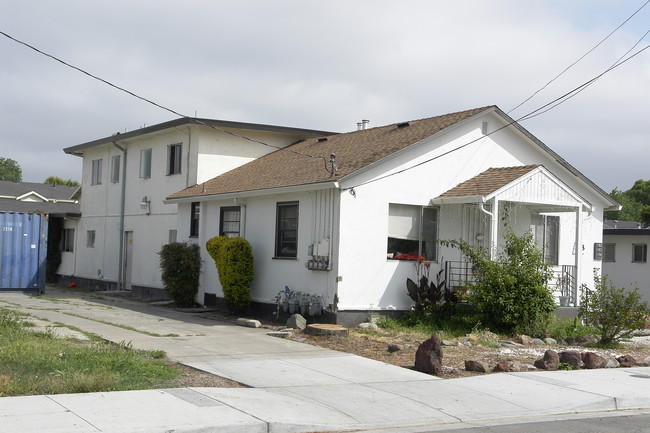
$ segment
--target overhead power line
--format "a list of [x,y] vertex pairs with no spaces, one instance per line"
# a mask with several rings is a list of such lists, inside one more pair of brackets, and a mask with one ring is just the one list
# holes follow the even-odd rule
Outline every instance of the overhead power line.
[[549,81],[527,98],[519,104],[507,112],[508,114],[513,111],[520,107],[534,97],[578,63],[597,48],[608,39],[624,25],[644,8],[650,1],[648,0],[617,27],[613,30],[604,38],[579,58],[568,66],[557,75]]
[[[180,117],[185,118],[192,118],[183,114],[170,108],[113,83],[81,68],[71,64],[53,55],[43,51],[0,30],[0,34],[15,42],[51,59],[105,84],[111,87],[143,101],[154,106]],[[323,156],[317,156],[299,152],[279,146],[273,145],[260,140],[256,139],[208,124],[194,117],[194,122],[232,136],[269,147],[279,150],[282,150],[306,157],[323,160],[325,165],[325,169],[330,172],[327,166],[328,160]]]

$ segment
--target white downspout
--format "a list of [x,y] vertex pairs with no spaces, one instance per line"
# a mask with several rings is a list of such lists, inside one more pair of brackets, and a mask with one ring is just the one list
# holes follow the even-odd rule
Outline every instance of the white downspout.
[[490,252],[490,258],[495,258],[497,250],[496,245],[496,237],[498,229],[498,220],[495,215],[498,215],[498,202],[495,197],[493,200],[493,212],[487,211],[484,206],[485,204],[482,200],[479,204],[479,209],[484,213],[490,217],[490,234],[489,238]]
[[127,157],[127,149],[121,146],[114,141],[113,140],[113,145],[123,152],[123,160],[121,193],[119,221],[119,241],[118,264],[118,273],[117,286],[118,290],[123,290],[123,267],[124,233],[125,203],[126,181]]

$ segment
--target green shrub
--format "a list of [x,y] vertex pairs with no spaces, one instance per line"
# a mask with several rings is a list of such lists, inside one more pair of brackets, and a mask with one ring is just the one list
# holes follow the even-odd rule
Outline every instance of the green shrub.
[[510,228],[504,236],[505,247],[495,260],[491,259],[486,250],[472,246],[463,241],[446,241],[442,244],[458,248],[468,259],[474,265],[476,282],[467,284],[471,294],[471,301],[475,304],[482,316],[482,322],[501,332],[512,333],[540,334],[545,329],[556,307],[553,295],[548,283],[552,276],[552,270],[544,261],[543,255],[530,231],[518,237]]
[[[562,319],[554,318],[548,324],[545,334],[550,334],[553,338],[566,340],[568,338],[576,338],[591,335],[596,335],[598,331],[595,327],[581,323],[581,322],[578,318],[570,319],[566,318]],[[541,334],[536,336],[541,337]]]
[[648,304],[641,300],[638,287],[634,287],[630,290],[615,287],[608,279],[607,274],[601,277],[595,268],[594,273],[594,290],[590,289],[583,284],[579,316],[584,319],[586,323],[594,326],[597,330],[600,345],[614,345],[623,339],[631,337],[633,331],[645,327],[645,316],[648,311]]
[[250,306],[251,298],[249,289],[254,279],[254,259],[252,247],[246,239],[239,237],[230,238],[221,236],[211,238],[206,244],[206,249],[215,262],[218,272],[224,298],[228,307],[233,313],[240,314],[246,312]]
[[190,307],[194,305],[196,294],[198,293],[200,269],[201,267],[200,250],[197,244],[175,242],[164,245],[159,253],[160,257],[160,265],[162,272],[162,278],[167,295],[180,307]]

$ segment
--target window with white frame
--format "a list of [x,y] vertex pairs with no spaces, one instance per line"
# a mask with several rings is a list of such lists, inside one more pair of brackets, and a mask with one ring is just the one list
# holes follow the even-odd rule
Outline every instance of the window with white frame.
[[111,161],[111,182],[113,183],[117,183],[119,182],[120,174],[120,155],[113,155]]
[[95,230],[87,230],[86,243],[86,247],[89,248],[95,248],[95,244],[96,232]]
[[98,159],[96,160],[92,160],[91,165],[91,185],[99,185],[101,184],[102,172],[102,159]]
[[140,151],[140,164],[139,177],[142,178],[147,179],[151,177],[152,152],[152,149],[144,149]]
[[634,263],[646,263],[647,261],[647,244],[633,244],[632,261]]
[[181,174],[181,157],[182,143],[174,144],[168,146],[168,154],[167,175]]
[[173,243],[177,242],[177,230],[173,229],[170,229],[168,233],[168,243]]
[[220,225],[219,232],[220,236],[232,237],[236,237],[240,236],[240,227],[241,211],[240,206],[230,206],[226,207],[220,207]]
[[61,243],[61,251],[66,252],[74,252],[74,238],[75,228],[64,228],[62,232]]
[[403,259],[416,260],[421,257],[428,261],[437,261],[438,219],[439,213],[437,208],[397,204],[389,204],[387,255],[388,259]]
[[297,258],[298,217],[299,213],[298,202],[278,202],[276,212],[276,231],[275,258]]
[[603,262],[615,262],[615,250],[616,244],[614,243],[603,243],[603,253],[602,258]]

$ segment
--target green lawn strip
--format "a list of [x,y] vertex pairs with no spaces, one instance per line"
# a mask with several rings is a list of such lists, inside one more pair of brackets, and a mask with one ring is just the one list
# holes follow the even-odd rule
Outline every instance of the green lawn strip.
[[170,386],[169,382],[181,374],[163,361],[164,351],[146,351],[132,349],[129,344],[112,344],[98,341],[82,342],[78,340],[57,338],[50,332],[34,332],[24,328],[22,316],[8,309],[0,309],[0,396],[116,391],[122,390],[147,389]]
[[136,328],[126,325],[119,324],[102,320],[89,317],[73,313],[65,312],[60,312],[63,314],[84,319],[108,325],[113,326],[132,331],[140,333],[146,335],[156,337],[178,337],[181,335],[172,333],[168,334],[160,334],[148,331],[140,330]]

